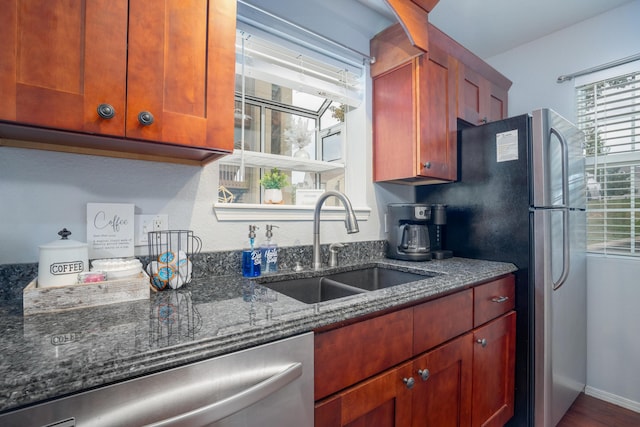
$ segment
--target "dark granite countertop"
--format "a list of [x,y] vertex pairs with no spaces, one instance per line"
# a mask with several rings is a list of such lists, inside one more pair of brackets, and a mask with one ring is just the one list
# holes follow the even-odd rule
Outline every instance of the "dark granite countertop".
[[[513,264],[456,258],[423,262],[407,262],[382,259],[324,270],[325,274],[364,266],[391,265],[404,271],[440,273],[434,277],[393,287],[316,304],[305,304],[280,294],[272,304],[262,301],[244,302],[241,289],[248,281],[238,275],[215,276],[196,279],[178,290],[155,293],[147,300],[56,313],[24,316],[14,307],[0,306],[0,325],[3,343],[0,361],[0,413],[80,391],[163,370],[305,332],[327,325],[463,288],[517,270]],[[282,279],[294,276],[309,276],[317,274],[309,270],[296,273],[277,273]],[[268,281],[273,275],[262,278]]]

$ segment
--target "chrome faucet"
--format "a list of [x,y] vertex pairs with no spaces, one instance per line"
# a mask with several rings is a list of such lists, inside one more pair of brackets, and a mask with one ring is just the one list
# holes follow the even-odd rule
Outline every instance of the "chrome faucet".
[[314,270],[318,270],[322,268],[322,263],[320,247],[320,213],[322,205],[327,198],[333,196],[339,199],[345,207],[345,225],[347,233],[351,234],[359,231],[357,220],[349,199],[343,193],[335,191],[325,191],[318,199],[315,206],[314,215],[313,253],[313,266]]

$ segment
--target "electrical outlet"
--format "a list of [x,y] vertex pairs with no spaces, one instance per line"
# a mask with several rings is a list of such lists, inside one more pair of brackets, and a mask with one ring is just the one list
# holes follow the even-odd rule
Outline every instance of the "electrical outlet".
[[148,244],[148,232],[168,230],[168,214],[157,214],[155,215],[135,215],[135,233],[134,246],[143,246]]

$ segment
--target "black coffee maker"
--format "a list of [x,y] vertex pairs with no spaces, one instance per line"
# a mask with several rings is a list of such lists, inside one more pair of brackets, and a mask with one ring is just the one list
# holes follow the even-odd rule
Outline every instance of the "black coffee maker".
[[389,204],[387,211],[387,243],[386,255],[388,258],[412,261],[426,261],[431,259],[431,248],[428,224],[431,219],[431,206],[426,204]]

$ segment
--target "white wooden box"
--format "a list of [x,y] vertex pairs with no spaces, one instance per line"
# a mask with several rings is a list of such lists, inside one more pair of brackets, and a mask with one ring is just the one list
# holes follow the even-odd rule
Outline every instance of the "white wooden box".
[[23,289],[23,315],[70,310],[143,299],[148,299],[150,294],[150,284],[149,277],[145,272],[141,272],[137,277],[65,286],[40,288],[36,287],[37,277]]

